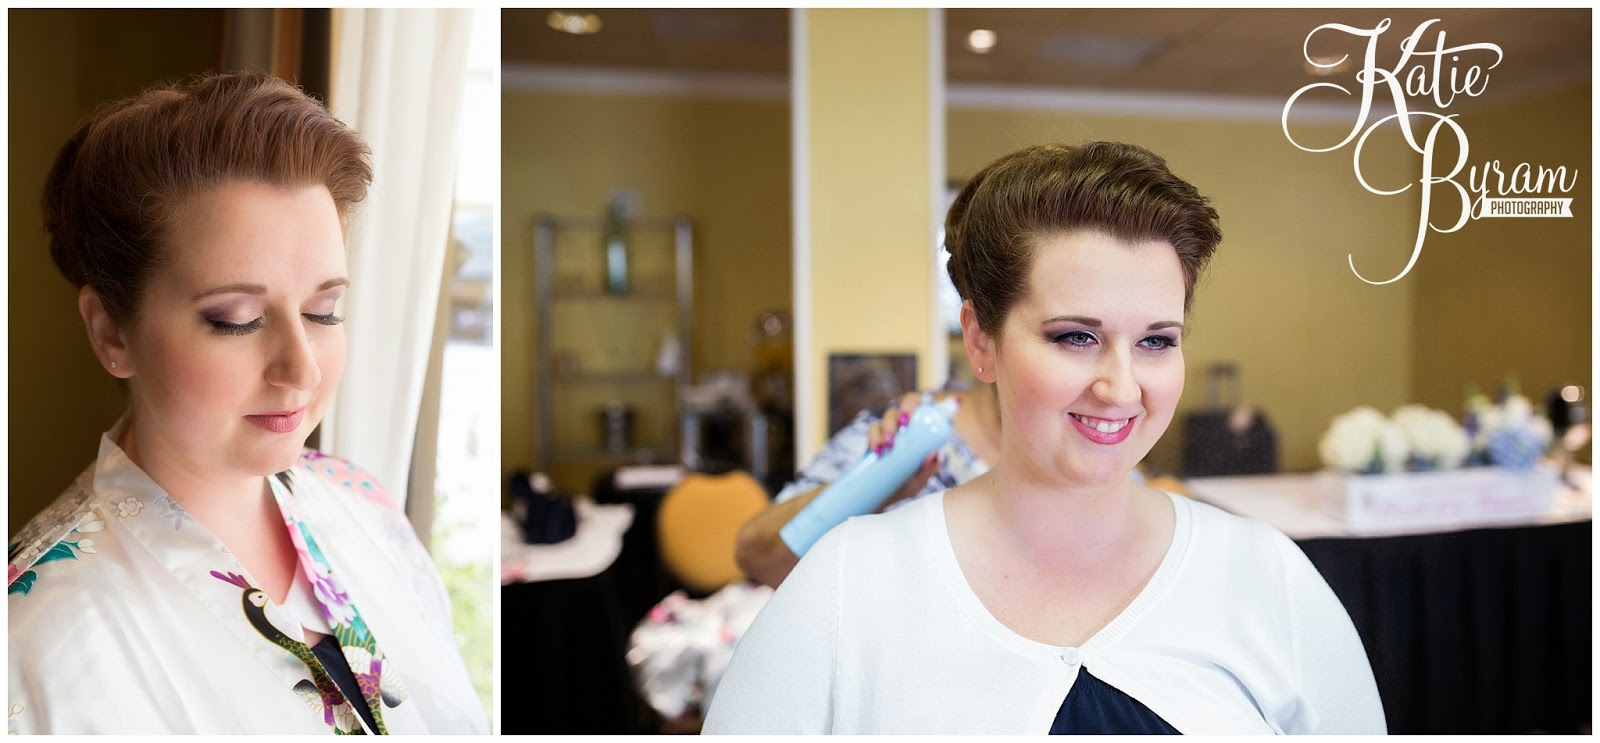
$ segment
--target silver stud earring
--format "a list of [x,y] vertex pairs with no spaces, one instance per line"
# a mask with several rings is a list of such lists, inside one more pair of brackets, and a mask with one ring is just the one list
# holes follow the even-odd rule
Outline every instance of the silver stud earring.
[[110,364],[111,368],[115,369],[118,365],[116,361],[112,361]]
[[977,373],[982,373],[984,370],[982,366],[977,367]]

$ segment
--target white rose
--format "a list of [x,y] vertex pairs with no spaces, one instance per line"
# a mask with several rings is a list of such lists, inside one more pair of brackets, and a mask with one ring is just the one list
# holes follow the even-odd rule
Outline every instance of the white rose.
[[1431,463],[1441,469],[1452,469],[1460,466],[1468,454],[1471,444],[1461,426],[1450,416],[1444,412],[1419,405],[1405,405],[1395,410],[1392,419],[1406,440],[1408,453]]
[[1360,472],[1366,470],[1376,454],[1384,471],[1396,471],[1403,465],[1407,451],[1406,438],[1398,427],[1380,412],[1368,406],[1359,406],[1333,420],[1319,443],[1318,450],[1324,465],[1345,472]]

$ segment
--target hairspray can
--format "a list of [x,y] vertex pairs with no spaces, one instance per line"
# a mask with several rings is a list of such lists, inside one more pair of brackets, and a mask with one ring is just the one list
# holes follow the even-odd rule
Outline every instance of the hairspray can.
[[803,556],[823,534],[849,517],[869,513],[901,486],[919,467],[925,458],[949,439],[957,406],[955,397],[934,403],[931,394],[924,394],[922,403],[913,411],[907,424],[896,434],[892,448],[881,455],[868,451],[862,460],[826,487],[778,533],[796,556]]

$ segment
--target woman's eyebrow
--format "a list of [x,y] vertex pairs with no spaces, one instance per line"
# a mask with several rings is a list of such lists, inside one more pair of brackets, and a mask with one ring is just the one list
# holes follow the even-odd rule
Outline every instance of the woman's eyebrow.
[[254,284],[244,284],[232,284],[219,287],[205,291],[195,296],[192,301],[196,301],[212,295],[231,293],[239,293],[257,295],[265,294],[268,290],[264,285]]
[[[209,296],[228,293],[238,293],[256,295],[261,295],[267,293],[267,287],[257,284],[245,284],[241,283],[226,285],[205,291],[195,296],[192,301],[197,301]],[[340,277],[327,280],[317,288],[318,292],[341,286],[350,286],[350,281],[346,278]]]
[[[1050,318],[1042,323],[1046,325],[1057,322],[1072,322],[1096,328],[1101,327],[1102,321],[1096,318],[1069,315]],[[1152,331],[1175,327],[1181,331],[1184,327],[1183,323],[1178,321],[1159,321],[1148,325],[1147,330]]]

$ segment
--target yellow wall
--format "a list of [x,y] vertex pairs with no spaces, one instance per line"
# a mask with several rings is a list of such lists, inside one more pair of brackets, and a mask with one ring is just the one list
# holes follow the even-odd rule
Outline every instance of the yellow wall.
[[931,248],[934,244],[932,205],[929,11],[920,9],[872,10],[805,10],[806,105],[809,194],[810,355],[796,361],[809,366],[810,405],[796,411],[797,419],[805,417],[796,434],[806,460],[829,436],[827,358],[836,353],[916,353],[920,388],[943,379],[944,349],[933,345],[929,314],[933,306]]
[[1523,389],[1537,404],[1552,387],[1576,383],[1592,389],[1592,244],[1591,93],[1587,85],[1544,95],[1501,110],[1463,113],[1460,124],[1469,137],[1472,163],[1498,159],[1507,173],[1520,162],[1578,170],[1578,188],[1572,193],[1574,218],[1494,218],[1472,221],[1455,234],[1429,236],[1414,275],[1416,303],[1411,320],[1414,340],[1414,388],[1418,401],[1454,410],[1460,404],[1465,386],[1471,383],[1486,392],[1496,391],[1508,373],[1518,375]]
[[[1033,142],[1120,139],[1150,146],[1214,200],[1222,216],[1225,240],[1199,289],[1185,353],[1190,375],[1182,413],[1203,405],[1205,365],[1223,359],[1240,363],[1246,402],[1265,409],[1279,434],[1284,469],[1317,469],[1316,442],[1334,416],[1362,403],[1388,410],[1413,400],[1456,412],[1466,383],[1493,389],[1509,371],[1519,374],[1526,392],[1540,396],[1553,384],[1590,384],[1591,192],[1582,176],[1572,220],[1478,220],[1454,235],[1430,235],[1419,264],[1404,279],[1385,286],[1365,285],[1350,272],[1347,255],[1371,278],[1397,274],[1408,257],[1419,202],[1414,196],[1376,197],[1354,180],[1348,153],[1305,153],[1287,144],[1276,122],[958,109],[947,113],[948,173],[958,180],[1000,155]],[[506,123],[506,468],[528,466],[532,452],[531,347],[527,341],[532,268],[528,260],[530,203],[561,204],[560,210],[597,211],[610,184],[627,182],[645,189],[645,203],[700,210],[704,241],[697,265],[696,369],[749,363],[742,339],[759,308],[789,305],[787,106],[780,103],[723,103],[655,98],[507,94]],[[1581,88],[1461,116],[1476,156],[1579,167],[1588,162],[1589,95]],[[887,237],[851,237],[852,259],[818,267],[817,296],[846,297],[844,288],[878,269],[843,270],[883,258]],[[1394,142],[1376,142],[1366,172],[1374,181],[1397,183],[1417,177],[1418,157]],[[886,223],[914,223],[918,196],[856,195]],[[860,345],[907,348],[921,343],[927,331],[908,325],[889,341],[874,335]],[[1151,453],[1153,466],[1176,468],[1181,437],[1174,432]],[[754,158],[772,178],[705,177]],[[733,247],[713,238],[737,217],[754,238]],[[567,175],[541,183],[513,171],[530,172],[538,162]],[[630,136],[632,159],[615,156],[603,144]],[[705,271],[718,271],[729,280],[720,292],[708,295]],[[697,182],[698,201],[673,183]],[[550,142],[511,132],[551,131]],[[857,323],[863,333],[882,331],[882,324]],[[707,147],[708,142],[726,143],[737,134],[738,147]],[[704,196],[719,185],[727,192],[717,199]],[[1342,134],[1344,127],[1328,124],[1325,135]],[[696,163],[729,149],[722,160]]]
[[[753,101],[534,93],[506,90],[503,95],[502,348],[502,468],[507,473],[536,465],[536,389],[532,219],[539,211],[566,216],[600,216],[613,188],[637,189],[643,216],[690,215],[696,224],[692,363],[696,381],[711,368],[752,369],[756,350],[745,339],[760,313],[791,306],[788,105],[784,100]],[[572,351],[586,370],[649,367],[671,322],[669,306],[604,307],[562,307],[554,317],[553,347]],[[555,426],[566,444],[598,443],[597,408],[620,390],[563,386],[557,400]],[[621,394],[638,409],[637,438],[661,438],[677,419],[670,401],[646,385]],[[599,235],[573,235],[562,250],[555,276],[578,274],[593,287],[599,279]],[[636,233],[635,258],[638,281],[664,276],[669,238]],[[565,468],[554,473],[560,486],[586,491],[599,466]]]
[[[1248,402],[1265,408],[1280,433],[1285,468],[1316,468],[1315,442],[1333,416],[1361,403],[1389,409],[1410,400],[1412,276],[1388,286],[1370,287],[1351,276],[1345,254],[1355,252],[1358,265],[1400,268],[1416,202],[1404,196],[1378,200],[1356,185],[1345,156],[1304,154],[1285,143],[1275,122],[1218,121],[955,109],[947,115],[949,173],[959,179],[999,155],[1029,143],[1050,140],[1123,139],[1150,146],[1217,201],[1226,238],[1198,295],[1186,355],[1191,375],[1185,410],[1204,403],[1203,370],[1212,360],[1238,360]],[[787,110],[786,104],[507,92],[505,99],[504,346],[504,468],[513,470],[533,464],[532,280],[530,219],[538,208],[564,213],[597,213],[613,184],[637,186],[649,213],[685,210],[698,218],[695,370],[751,364],[744,332],[761,308],[790,306]],[[878,271],[866,268],[888,237],[838,237],[853,248],[852,258],[819,266],[814,285],[829,307],[852,294],[842,288]],[[912,194],[897,205],[880,195],[859,196],[881,224],[911,224],[925,201]],[[916,320],[887,338],[880,323],[853,322],[864,333],[877,332],[861,346],[915,347],[928,333]],[[1389,151],[1373,161],[1391,163],[1372,177],[1408,177],[1413,157]],[[1174,468],[1180,457],[1175,434],[1156,449],[1151,463]],[[567,418],[579,435],[595,435],[592,414]],[[579,246],[574,253],[598,255],[598,247]]]
[[100,104],[180,76],[215,69],[220,57],[223,12],[212,10],[101,10],[12,10],[8,12],[9,198],[8,257],[9,367],[9,534],[49,502],[96,456],[99,435],[113,423],[125,404],[120,390],[92,358],[77,311],[75,290],[59,275],[49,257],[40,209],[41,190],[53,158],[81,119]]
[[[1182,416],[1205,403],[1204,370],[1213,361],[1232,360],[1239,364],[1245,402],[1264,409],[1279,434],[1281,465],[1286,469],[1317,468],[1316,442],[1332,417],[1362,403],[1388,410],[1408,400],[1411,371],[1409,314],[1416,282],[1404,280],[1381,288],[1360,282],[1348,270],[1346,255],[1353,252],[1358,266],[1403,267],[1404,253],[1389,246],[1404,241],[1411,228],[1415,199],[1405,196],[1380,199],[1367,194],[1354,180],[1346,154],[1306,154],[1287,143],[1276,121],[1237,121],[954,109],[948,119],[949,172],[953,178],[968,177],[992,159],[1023,146],[1044,141],[1118,140],[1140,144],[1164,156],[1173,170],[1211,198],[1220,213],[1224,239],[1197,291],[1184,350],[1188,372],[1186,392],[1173,426],[1151,454],[1150,464],[1170,471],[1179,465]],[[1368,175],[1375,179],[1408,177],[1414,157],[1394,146],[1375,144]]]

